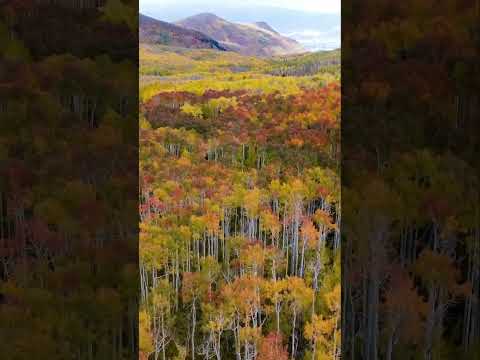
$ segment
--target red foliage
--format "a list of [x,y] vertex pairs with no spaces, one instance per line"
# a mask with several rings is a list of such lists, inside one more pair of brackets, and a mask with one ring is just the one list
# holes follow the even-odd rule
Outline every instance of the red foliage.
[[281,333],[271,332],[262,340],[257,360],[288,360],[288,353],[285,346],[283,344],[283,338]]

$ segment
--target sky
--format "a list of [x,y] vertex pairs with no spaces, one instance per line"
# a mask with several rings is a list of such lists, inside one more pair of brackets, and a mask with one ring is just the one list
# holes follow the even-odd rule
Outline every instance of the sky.
[[236,7],[240,4],[243,6],[267,6],[307,12],[326,13],[340,13],[341,4],[341,0],[239,0],[160,0],[140,0],[140,9],[141,13],[145,9],[151,8],[154,6],[164,7],[169,6],[177,6],[204,5],[207,7],[221,6],[225,7],[227,6]]

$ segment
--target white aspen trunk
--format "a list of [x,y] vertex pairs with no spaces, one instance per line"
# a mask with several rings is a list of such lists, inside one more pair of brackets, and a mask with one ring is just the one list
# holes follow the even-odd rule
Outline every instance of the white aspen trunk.
[[295,345],[296,339],[295,335],[296,325],[296,320],[297,312],[295,308],[294,307],[293,313],[292,332],[291,354],[291,358],[292,360],[295,358],[296,348],[296,343]]
[[196,309],[195,298],[192,303],[192,323],[191,342],[191,346],[192,360],[196,359],[195,358],[195,337],[196,317]]

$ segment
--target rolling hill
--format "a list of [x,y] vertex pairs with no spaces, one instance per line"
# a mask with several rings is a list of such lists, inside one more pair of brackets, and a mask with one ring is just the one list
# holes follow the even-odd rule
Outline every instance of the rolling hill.
[[225,51],[227,49],[221,45],[214,39],[198,31],[187,29],[140,14],[139,21],[139,37],[140,43],[165,45],[178,47],[182,47],[196,49],[213,49]]
[[305,52],[305,50],[297,41],[281,35],[274,30],[266,22],[259,22],[252,24],[243,24],[230,22],[215,15],[210,13],[202,13],[176,22],[177,25],[187,29],[198,31],[218,41],[221,46],[244,55],[261,56],[266,56],[287,55]]

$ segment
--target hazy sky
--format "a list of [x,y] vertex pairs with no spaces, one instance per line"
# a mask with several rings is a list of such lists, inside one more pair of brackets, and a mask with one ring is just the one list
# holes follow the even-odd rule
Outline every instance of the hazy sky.
[[225,7],[229,6],[234,7],[243,6],[241,7],[249,6],[253,7],[258,6],[269,6],[302,11],[324,13],[340,13],[341,0],[140,0],[140,11],[150,8],[156,5],[160,7],[173,6],[190,6],[193,4],[197,6],[205,4],[206,7],[219,6]]

